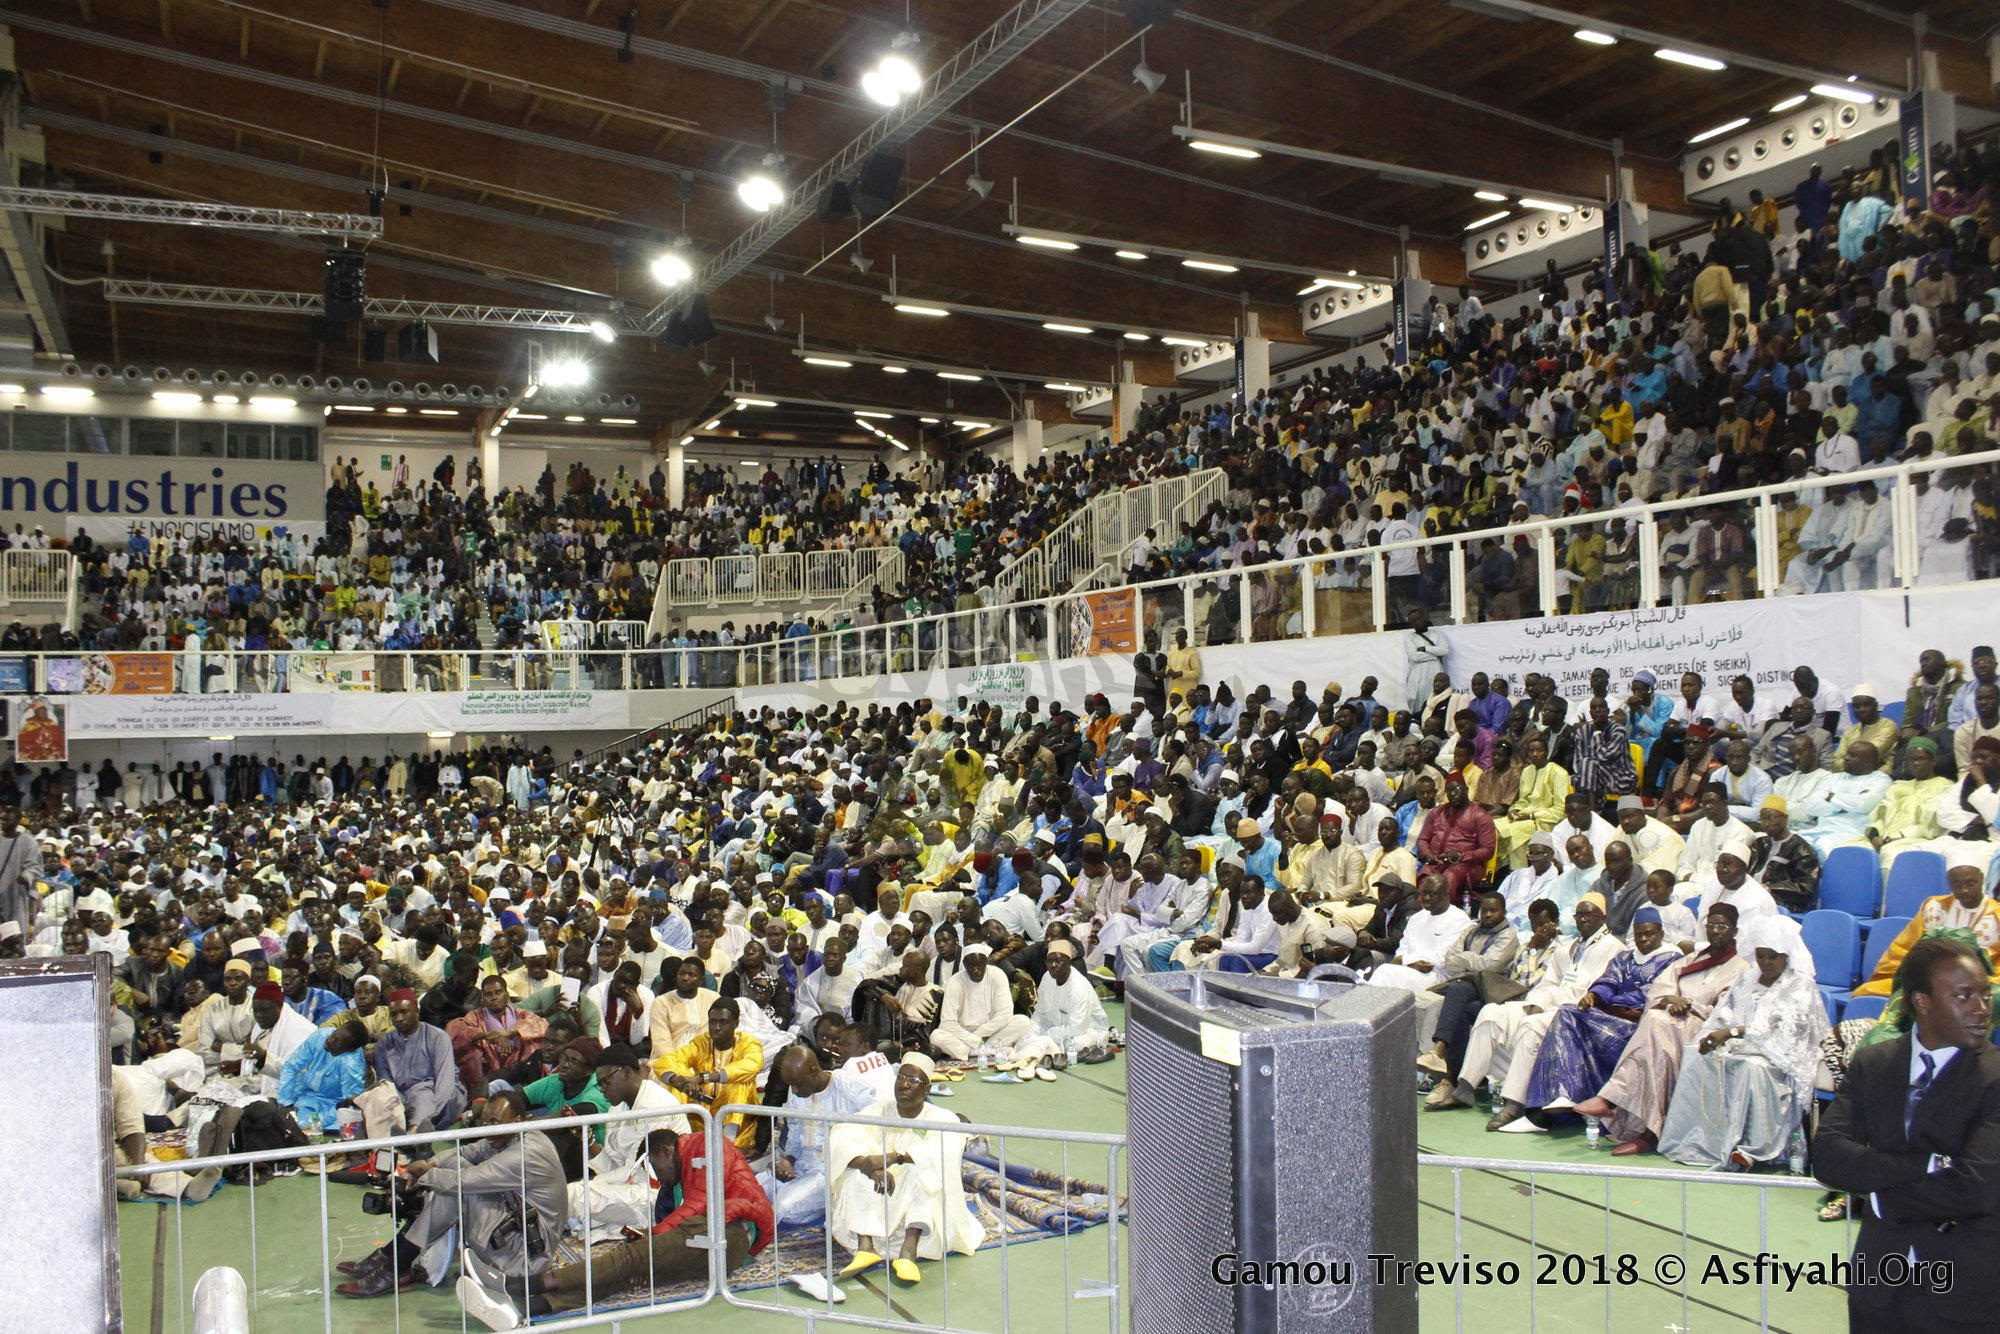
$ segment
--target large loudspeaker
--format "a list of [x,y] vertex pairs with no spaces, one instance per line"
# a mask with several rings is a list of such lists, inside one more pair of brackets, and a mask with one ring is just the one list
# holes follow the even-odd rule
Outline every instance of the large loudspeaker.
[[428,365],[440,365],[437,334],[427,322],[418,320],[404,326],[397,332],[397,358],[398,362]]
[[705,296],[697,294],[685,309],[672,312],[660,337],[660,345],[669,349],[684,349],[704,344],[716,338],[717,331],[711,320]]
[[[1127,988],[1132,1328],[1151,1334],[1398,1334],[1419,1328],[1415,1287],[1375,1283],[1370,1253],[1417,1259],[1416,1108],[1409,1057],[1415,1046],[1414,1007],[1405,992],[1329,980],[1308,981],[1195,972],[1134,977]],[[1265,1264],[1298,1265],[1267,1286]]]
[[904,167],[904,160],[884,152],[876,152],[865,160],[853,189],[853,204],[855,213],[864,223],[871,222],[885,214],[895,204],[899,184]]
[[847,182],[835,180],[829,186],[822,200],[818,218],[822,222],[840,222],[855,212],[852,192]]
[[323,315],[326,320],[338,323],[352,323],[362,319],[365,306],[365,257],[362,251],[342,248],[330,248],[325,252],[323,274]]

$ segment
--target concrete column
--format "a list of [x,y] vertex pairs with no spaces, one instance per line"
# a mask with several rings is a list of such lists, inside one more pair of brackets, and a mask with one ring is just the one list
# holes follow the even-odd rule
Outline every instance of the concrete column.
[[1030,415],[1012,421],[1011,466],[1017,475],[1021,475],[1039,459],[1043,448],[1044,424]]
[[1110,431],[1114,440],[1123,440],[1132,430],[1142,403],[1143,388],[1135,381],[1134,363],[1121,359],[1119,378],[1113,389]]
[[1247,399],[1252,399],[1271,388],[1270,341],[1261,336],[1257,313],[1249,312],[1244,340],[1244,391]]
[[477,437],[479,456],[485,480],[484,487],[489,498],[496,495],[499,488],[500,441],[488,431],[480,431]]
[[665,467],[668,507],[675,509],[683,507],[685,491],[685,447],[677,442],[669,445]]

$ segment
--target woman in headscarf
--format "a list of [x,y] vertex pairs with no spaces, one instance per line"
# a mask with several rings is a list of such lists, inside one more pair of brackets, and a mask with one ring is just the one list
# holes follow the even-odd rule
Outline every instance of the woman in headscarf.
[[2000,904],[1985,892],[1985,857],[1982,851],[1975,850],[1952,856],[1947,873],[1948,892],[1925,899],[1899,935],[1886,948],[1870,978],[1853,991],[1856,996],[1889,996],[1899,969],[1910,947],[1924,936],[1947,930],[1964,930],[1983,951],[2000,945]]
[[1684,1051],[1696,1038],[1714,1008],[1750,966],[1737,947],[1737,913],[1731,904],[1712,907],[1704,922],[1707,946],[1665,969],[1647,990],[1646,1006],[1609,1078],[1595,1096],[1574,1107],[1580,1115],[1603,1118],[1612,1137],[1621,1141],[1613,1155],[1626,1156],[1645,1152],[1655,1143],[1664,1124]]
[[1693,1053],[1686,1057],[1660,1137],[1661,1154],[1686,1165],[1739,1170],[1782,1158],[1809,1105],[1821,1041],[1828,1027],[1811,957],[1796,922],[1784,916],[1759,916],[1744,928],[1742,946],[1754,959],[1754,970],[1740,978],[1705,1022]]
[[1566,1110],[1604,1084],[1637,1029],[1651,994],[1651,986],[1667,969],[1684,958],[1676,947],[1666,944],[1660,911],[1650,906],[1638,909],[1632,920],[1632,948],[1618,955],[1578,1001],[1560,1008],[1544,1039],[1523,1104],[1552,1111]]
[[452,1044],[459,1073],[473,1097],[483,1096],[488,1078],[499,1069],[514,1064],[532,1054],[546,1032],[546,1023],[539,1015],[516,1006],[510,999],[505,979],[490,974],[480,982],[480,1004],[461,1017],[448,1022],[445,1030]]

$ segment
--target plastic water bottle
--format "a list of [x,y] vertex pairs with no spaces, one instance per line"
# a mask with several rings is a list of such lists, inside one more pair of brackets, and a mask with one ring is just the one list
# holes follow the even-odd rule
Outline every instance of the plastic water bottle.
[[1802,1128],[1793,1130],[1788,1146],[1788,1171],[1795,1176],[1805,1176],[1807,1171],[1807,1144]]
[[1592,1149],[1596,1149],[1599,1145],[1602,1133],[1602,1126],[1600,1120],[1595,1117],[1587,1117],[1585,1121],[1585,1129],[1587,1144]]

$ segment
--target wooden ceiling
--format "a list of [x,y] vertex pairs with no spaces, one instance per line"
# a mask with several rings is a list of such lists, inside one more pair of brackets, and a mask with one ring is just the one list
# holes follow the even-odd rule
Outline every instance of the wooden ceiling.
[[[1463,277],[1462,227],[1491,208],[1468,193],[1290,157],[1239,161],[1191,151],[1173,132],[1189,87],[1198,128],[1581,197],[1601,198],[1617,140],[1645,203],[1684,210],[1676,155],[1690,134],[1805,89],[1800,78],[1743,66],[1711,74],[1655,60],[1647,43],[1583,44],[1568,23],[1428,0],[1190,0],[1145,38],[1145,60],[1167,83],[1150,95],[1132,79],[1136,44],[1075,77],[1134,34],[1115,1],[1101,0],[1037,43],[907,145],[902,191],[942,177],[812,275],[805,271],[853,236],[855,222],[806,223],[710,298],[719,337],[698,353],[632,337],[588,350],[597,386],[637,396],[662,440],[727,400],[729,368],[758,392],[1004,421],[1016,405],[998,386],[806,366],[793,353],[801,325],[813,347],[1059,380],[1107,381],[1122,356],[1148,385],[1173,382],[1162,348],[1122,340],[1124,329],[1229,335],[1247,309],[1271,338],[1300,343],[1296,273],[1198,274],[1162,257],[1131,264],[1095,247],[1067,256],[1023,248],[1002,232],[1017,188],[1020,225],[1295,267],[1389,275],[1404,227],[1430,279]],[[788,179],[801,181],[880,114],[856,87],[905,22],[894,0],[0,0],[21,81],[21,115],[44,134],[51,183],[179,199],[364,212],[371,183],[387,184],[383,237],[368,250],[372,297],[641,312],[662,299],[646,262],[683,229],[701,255],[718,251],[752,222],[731,185],[772,146],[771,82],[789,84],[776,132]],[[352,345],[316,344],[302,318],[108,303],[90,279],[106,277],[316,292],[321,244],[284,238],[71,218],[51,241],[66,331],[80,359],[387,377]],[[1720,32],[1711,0],[1573,1],[1594,22],[1638,28],[1765,61],[1901,86],[1915,39],[1887,7],[1738,0]],[[1965,97],[1991,98],[1978,36],[1990,2],[1928,5],[1945,85]],[[497,385],[520,365],[522,330],[440,327],[445,364],[429,378]],[[999,4],[913,0],[920,64],[937,67],[997,15]],[[1034,318],[899,316],[886,302],[892,268],[906,299],[974,304]],[[978,172],[998,185],[985,200],[966,188],[959,153],[1032,106],[1020,126],[981,149]],[[1042,317],[1091,325],[1088,339],[1040,329]],[[1039,416],[1061,420],[1060,396],[1033,387]],[[629,5],[632,55],[619,59]]]

